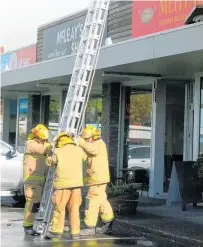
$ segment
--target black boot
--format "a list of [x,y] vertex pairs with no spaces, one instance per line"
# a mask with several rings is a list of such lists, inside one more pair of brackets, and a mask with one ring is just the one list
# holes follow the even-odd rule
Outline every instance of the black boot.
[[30,235],[36,235],[36,232],[33,228],[33,226],[28,226],[30,227],[24,227],[24,230],[25,234]]
[[113,221],[109,221],[111,222],[105,222],[101,228],[97,228],[96,231],[96,232],[104,234],[110,234],[108,235],[112,234],[112,231]]

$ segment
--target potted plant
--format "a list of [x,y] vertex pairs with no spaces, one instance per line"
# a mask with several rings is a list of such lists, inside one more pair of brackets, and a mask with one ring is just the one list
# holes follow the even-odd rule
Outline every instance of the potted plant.
[[202,189],[202,200],[203,198],[203,153],[199,155],[195,164],[195,166],[197,170],[197,176],[199,179],[200,186]]
[[198,157],[196,162],[198,175],[199,178],[203,178],[203,154],[200,154]]
[[136,214],[136,211],[138,202],[139,194],[137,191],[137,185],[132,183],[128,184],[118,185],[112,185],[112,184],[107,187],[107,194],[110,202],[112,206],[115,213],[120,214]]

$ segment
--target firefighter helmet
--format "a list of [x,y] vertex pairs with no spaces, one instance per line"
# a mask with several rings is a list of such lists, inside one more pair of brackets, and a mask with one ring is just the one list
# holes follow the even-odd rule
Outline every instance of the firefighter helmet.
[[31,130],[31,131],[33,134],[41,139],[46,140],[49,138],[49,130],[42,124],[38,124],[36,127]]
[[85,139],[93,138],[95,140],[99,139],[101,135],[100,130],[95,127],[91,125],[87,126],[82,132],[82,137]]
[[61,147],[67,144],[72,144],[74,143],[74,139],[73,136],[66,132],[62,132],[56,136],[53,140],[55,143],[56,141],[56,147],[60,148]]

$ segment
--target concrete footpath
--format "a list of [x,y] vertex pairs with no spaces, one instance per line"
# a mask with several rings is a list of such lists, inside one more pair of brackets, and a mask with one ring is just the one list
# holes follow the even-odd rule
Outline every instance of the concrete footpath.
[[191,204],[187,206],[187,211],[183,212],[178,204],[174,205],[169,208],[166,207],[165,200],[150,199],[150,198],[141,197],[140,196],[136,215],[117,216],[114,226],[114,234],[118,230],[127,236],[132,236],[141,235],[147,237],[148,235],[158,237],[169,239],[182,245],[187,246],[203,246],[203,205],[199,205],[197,208],[193,208]]
[[[170,208],[165,207],[165,200],[158,200],[140,196],[136,215],[118,215],[113,225],[113,236],[136,238],[143,238],[146,242],[147,240],[157,243],[153,246],[194,246],[203,247],[203,205],[199,204],[197,208],[193,208],[191,204],[187,206],[187,211],[183,212],[178,204],[174,205]],[[23,221],[23,208],[7,207],[7,205],[11,205],[11,201],[6,201],[5,205],[1,209],[1,215],[2,243],[7,244],[17,241],[21,243],[18,247],[22,246],[26,242],[30,247],[29,242],[24,237],[22,225]],[[81,219],[84,219],[84,204],[81,209]],[[11,235],[15,231],[15,235]]]

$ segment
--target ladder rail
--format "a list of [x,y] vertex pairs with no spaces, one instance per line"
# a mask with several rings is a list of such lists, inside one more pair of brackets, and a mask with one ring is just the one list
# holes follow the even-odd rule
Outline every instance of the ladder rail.
[[[80,124],[78,130],[79,132],[82,127],[82,124],[84,119],[87,106],[88,102],[88,100],[87,100],[86,99],[83,112]],[[90,83],[89,89],[87,95],[87,99],[90,99],[89,98],[90,95],[93,82],[95,73],[96,73],[96,71],[94,68],[92,75],[92,77]],[[99,48],[97,52],[99,54],[101,46],[103,41],[101,37],[99,44]],[[97,55],[95,63],[95,69],[96,67],[98,62],[99,56]],[[102,28],[103,29],[102,32],[101,36],[102,34],[102,38],[106,27],[105,26],[104,24]],[[105,23],[107,19],[108,13],[108,12],[107,10],[104,22]],[[109,7],[109,2],[108,5]],[[77,135],[79,134],[78,132]]]
[[[93,77],[91,75],[91,73],[94,72],[94,68],[95,69],[98,58],[99,50],[101,46],[103,34],[104,33],[106,20],[108,14],[107,10],[108,11],[109,1],[105,1],[107,2],[107,6],[106,7],[107,11],[105,12],[104,17],[102,22],[103,22],[102,28],[101,31],[100,38],[95,49],[96,49],[95,60],[93,57],[93,66],[92,71],[89,76],[89,77]],[[85,67],[84,66],[83,71],[80,72],[78,76],[80,81],[80,84],[77,85],[77,88],[74,92],[74,96],[73,96],[75,99],[77,92],[78,92],[80,87],[82,87],[81,82],[82,82],[81,77],[80,78],[82,72],[85,71]],[[92,34],[92,30],[94,26],[92,24],[90,31],[89,30],[89,35],[88,39],[92,41],[91,42],[94,40],[94,36],[93,38],[90,38]],[[93,20],[96,15],[96,14],[100,15],[104,14],[102,12],[103,9],[102,8],[98,14],[96,10],[93,16]],[[72,100],[70,108],[73,108],[74,103],[76,104],[77,100],[74,102]],[[73,79],[72,78],[69,88],[71,92],[71,85],[74,80],[74,76]],[[81,38],[81,45],[83,44],[83,40]],[[82,61],[83,61],[87,58],[84,56]],[[99,1],[98,5],[99,4],[100,4],[104,1]],[[73,132],[72,129],[69,129],[69,132]],[[83,78],[84,80],[85,73],[83,73]],[[89,46],[88,42],[87,44],[87,48]],[[99,28],[97,28],[96,30],[97,32]],[[86,55],[86,52],[84,52],[84,55]],[[73,114],[72,119],[74,118],[74,115]],[[79,50],[81,47],[82,46],[79,46]],[[92,54],[89,54],[89,58],[90,56]],[[81,112],[82,112],[81,114],[83,113],[83,109]],[[67,100],[66,103],[67,104],[68,104]],[[78,126],[81,124],[77,124]],[[67,105],[63,106],[66,107],[66,106]],[[71,121],[70,118],[69,121]],[[73,134],[78,134],[76,133],[75,133]],[[84,32],[85,34],[85,29]],[[92,86],[92,81],[91,84]],[[91,88],[90,85],[89,87]],[[88,21],[88,18],[87,19]],[[93,74],[94,76],[94,73]],[[76,115],[76,112],[75,113]],[[68,123],[67,124],[68,126]]]
[[[71,80],[69,85],[69,89],[67,95],[68,97],[71,94],[72,84],[75,84],[74,79],[75,79],[73,75],[71,78]],[[76,69],[78,66],[80,55],[80,54],[76,56],[76,58],[72,75],[76,72]],[[79,53],[81,50],[84,42],[85,41],[81,38],[79,46]],[[88,12],[86,18],[86,22],[91,21],[89,20],[88,19],[90,14],[92,10],[91,7],[88,10]],[[86,40],[88,40],[90,37],[93,27],[93,25],[91,25],[90,28],[89,33],[87,38],[86,36]],[[86,31],[87,26],[84,26],[82,36],[80,37],[84,37],[87,31],[87,29]],[[65,111],[63,111],[61,120],[63,121],[63,120],[65,116]],[[79,81],[81,76],[82,71],[81,70],[78,74],[78,75]],[[64,110],[68,105],[68,101],[66,101],[64,106]],[[78,90],[75,90],[74,89],[74,93],[73,98],[74,98]],[[70,109],[73,108],[73,103],[75,102],[71,102]],[[93,15],[92,20],[96,15],[96,10]],[[85,57],[84,55],[82,62],[81,60],[81,64],[84,61]],[[93,4],[96,2],[97,5],[97,1],[92,1],[92,5]],[[76,85],[77,89],[78,89],[78,86],[80,85]],[[71,132],[71,130],[68,131]],[[69,124],[68,122],[67,125]]]

